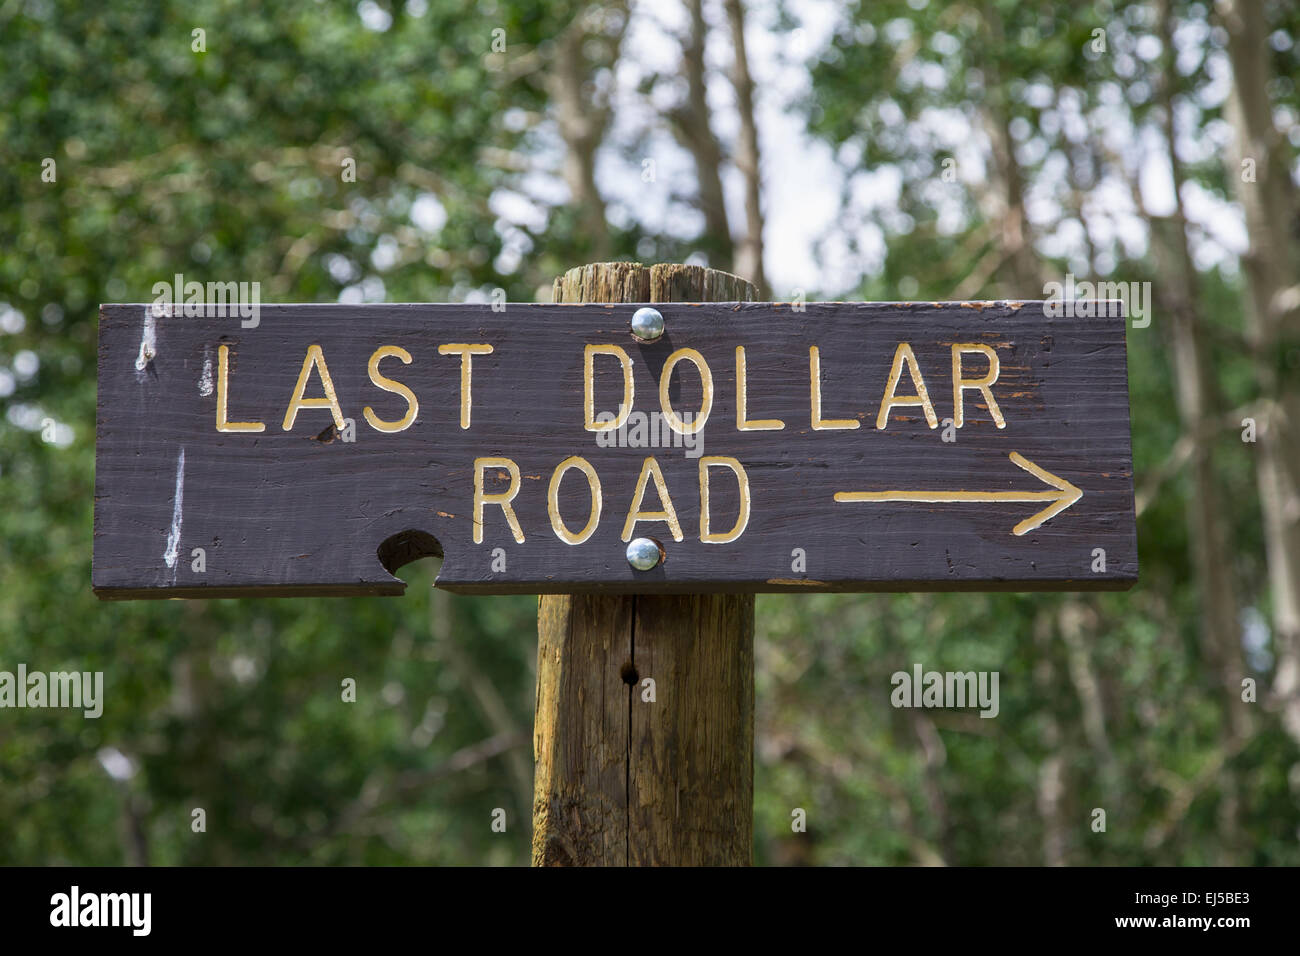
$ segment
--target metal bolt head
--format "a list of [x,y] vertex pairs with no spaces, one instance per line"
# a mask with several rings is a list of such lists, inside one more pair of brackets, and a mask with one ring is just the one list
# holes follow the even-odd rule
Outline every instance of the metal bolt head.
[[634,314],[631,321],[631,330],[635,336],[643,341],[655,341],[662,336],[664,329],[664,320],[662,314],[655,308],[644,307],[637,310]]
[[646,571],[651,570],[661,562],[662,554],[659,544],[651,538],[635,538],[627,547],[626,556],[629,563],[635,570]]

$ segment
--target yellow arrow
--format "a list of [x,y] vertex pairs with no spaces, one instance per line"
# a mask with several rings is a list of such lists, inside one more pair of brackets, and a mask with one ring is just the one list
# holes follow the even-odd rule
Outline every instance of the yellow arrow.
[[833,499],[842,502],[907,501],[938,503],[954,502],[1051,501],[1050,505],[1015,526],[1012,533],[1019,536],[1034,530],[1081,499],[1084,492],[1070,482],[1043,469],[1014,451],[1008,455],[1014,464],[1056,489],[1052,491],[1024,491],[983,492],[962,490],[952,491],[916,491],[894,490],[871,492],[836,492]]

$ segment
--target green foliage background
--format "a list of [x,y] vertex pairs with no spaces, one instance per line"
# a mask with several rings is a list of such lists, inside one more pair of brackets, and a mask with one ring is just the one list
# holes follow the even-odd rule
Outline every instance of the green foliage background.
[[[0,4],[0,299],[25,317],[22,330],[0,335],[0,367],[24,349],[39,355],[40,371],[0,404],[0,669],[104,670],[108,702],[99,721],[62,711],[0,711],[0,864],[524,864],[529,860],[535,600],[435,595],[427,562],[406,568],[406,598],[99,603],[90,593],[97,304],[152,299],[151,286],[174,275],[261,281],[266,301],[330,301],[374,270],[368,257],[385,236],[401,253],[381,277],[387,301],[453,301],[497,287],[524,301],[562,269],[587,261],[588,242],[565,205],[554,206],[518,271],[498,271],[503,239],[488,199],[526,174],[498,157],[544,155],[535,133],[506,121],[508,111],[544,112],[548,94],[540,76],[491,59],[491,30],[504,27],[513,49],[545,53],[583,4],[430,0],[420,17],[392,4],[388,31],[365,30],[348,2],[10,1]],[[1200,639],[1184,512],[1186,489],[1178,477],[1164,486],[1140,519],[1142,582],[1131,594],[759,597],[756,862],[1041,864],[1046,840],[1063,840],[1064,859],[1075,864],[1300,864],[1300,753],[1268,707],[1269,649],[1248,658],[1261,690],[1252,739],[1239,753],[1222,750],[1225,701]],[[912,225],[891,233],[885,269],[862,279],[860,297],[894,299],[905,277],[919,300],[949,298],[988,222],[972,201],[967,234],[940,236],[923,189],[943,155],[881,119],[873,104],[894,95],[909,116],[929,106],[967,107],[983,94],[1015,104],[1014,79],[1034,71],[1091,97],[1108,67],[1080,56],[1092,25],[1141,5],[999,3],[1011,40],[995,43],[974,20],[940,4],[867,3],[847,8],[834,48],[813,64],[808,126],[834,146],[857,142],[860,167],[899,162],[907,170],[901,208]],[[1166,458],[1180,431],[1160,317],[1129,339],[1135,461],[1139,482]],[[920,661],[929,669],[1001,671],[1001,714],[996,720],[891,709],[888,675]],[[1238,549],[1222,559],[1258,616],[1269,607],[1250,448],[1228,432],[1220,459]],[[960,37],[960,56],[933,55],[949,85],[901,92],[888,54],[862,25],[906,18],[923,39],[943,29]],[[619,256],[675,259],[693,244],[633,225],[616,233]],[[1213,271],[1202,277],[1215,322],[1240,327],[1240,278]],[[1225,350],[1215,371],[1231,404],[1253,396],[1249,364]],[[502,733],[521,736],[517,747],[453,773],[442,772],[456,755]],[[432,191],[447,215],[436,236],[412,228],[411,203]],[[47,415],[73,427],[70,446],[46,443],[32,422]],[[1224,192],[1223,171],[1214,163],[1192,171],[1208,190]],[[1086,676],[1098,688],[1100,712],[1089,713],[1077,690]],[[1144,259],[1120,263],[1125,279],[1152,277]],[[105,772],[115,750],[131,761],[126,780]],[[809,833],[790,832],[794,807],[808,810]],[[1292,52],[1279,55],[1279,76],[1300,74]],[[1092,808],[1107,809],[1107,833],[1090,830]],[[342,679],[356,679],[357,703],[340,702]],[[1050,819],[1041,802],[1048,786],[1061,790]],[[194,807],[207,811],[206,833],[190,831]],[[504,835],[489,828],[496,807],[508,812]],[[193,28],[206,29],[206,52],[191,51]],[[44,158],[57,161],[57,182],[41,181]],[[355,158],[357,182],[342,182],[339,168]],[[970,88],[970,67],[986,71],[983,90]]]

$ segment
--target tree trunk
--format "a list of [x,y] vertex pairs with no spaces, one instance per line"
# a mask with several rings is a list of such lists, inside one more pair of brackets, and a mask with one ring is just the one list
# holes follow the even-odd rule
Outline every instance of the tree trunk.
[[[566,147],[563,165],[563,176],[571,194],[571,201],[594,256],[603,256],[610,252],[610,238],[605,205],[595,180],[596,156],[610,120],[610,104],[586,93],[592,72],[585,49],[590,37],[581,12],[557,39],[555,56],[550,68],[547,86],[556,109],[558,127]],[[616,34],[609,38],[612,48],[610,70],[615,69],[627,21],[626,4],[619,4],[622,14],[622,25]]]
[[[996,184],[991,211],[997,216],[999,265],[992,275],[991,296],[1012,299],[1036,299],[1044,290],[1044,271],[1033,245],[1033,235],[1026,208],[1024,174],[1015,155],[1015,142],[1010,131],[1012,115],[1007,92],[1008,80],[1003,76],[996,55],[981,55],[979,59],[981,68],[990,76],[989,91],[980,112],[990,143],[995,174],[989,178]],[[1001,15],[994,4],[985,2],[984,20],[987,50],[1005,49],[1006,43]],[[978,294],[981,290],[962,288],[962,297]]]
[[687,34],[682,38],[682,69],[687,81],[687,99],[685,105],[670,112],[668,116],[678,141],[692,156],[697,178],[698,206],[705,220],[705,234],[698,244],[709,256],[709,263],[720,270],[732,270],[734,252],[720,171],[722,167],[722,152],[710,124],[711,113],[707,100],[705,54],[707,27],[703,14],[702,0],[686,0],[690,21]]
[[725,4],[731,31],[734,55],[732,81],[736,92],[740,126],[735,162],[745,178],[746,231],[738,246],[733,271],[754,283],[760,297],[766,298],[768,294],[763,264],[763,219],[761,209],[761,189],[760,156],[754,102],[754,85],[749,70],[744,33],[744,14],[741,0],[726,0]]
[[1152,246],[1159,269],[1158,299],[1169,320],[1167,330],[1177,390],[1177,401],[1183,432],[1190,437],[1192,451],[1189,462],[1192,485],[1188,519],[1207,653],[1217,668],[1225,694],[1230,750],[1234,741],[1250,734],[1248,706],[1241,701],[1241,680],[1245,676],[1241,640],[1240,608],[1230,556],[1236,553],[1225,518],[1231,511],[1216,476],[1212,452],[1219,439],[1222,410],[1205,339],[1206,320],[1199,307],[1198,278],[1188,241],[1182,195],[1185,176],[1175,145],[1173,102],[1177,77],[1174,62],[1170,0],[1161,0],[1160,29],[1165,52],[1160,98],[1163,113],[1162,130],[1171,166],[1176,202],[1172,216],[1165,223],[1147,214],[1152,226]]
[[1247,289],[1247,334],[1253,348],[1262,409],[1257,432],[1257,476],[1267,549],[1277,667],[1274,689],[1289,734],[1300,741],[1300,388],[1295,374],[1279,376],[1283,354],[1296,346],[1298,313],[1290,284],[1300,270],[1300,255],[1290,229],[1298,206],[1289,173],[1288,148],[1274,123],[1267,90],[1272,59],[1263,7],[1260,3],[1220,0],[1216,8],[1228,33],[1228,51],[1235,75],[1227,111],[1237,133],[1235,165],[1228,171],[1244,210],[1251,248],[1243,258]]
[[[651,595],[546,595],[539,599],[538,685],[534,741],[535,761],[533,865],[748,865],[752,859],[753,750],[754,691],[753,674],[754,597],[750,595],[657,596]],[[572,269],[554,283],[555,302],[639,302],[751,300],[755,290],[736,276],[692,266],[603,263]]]

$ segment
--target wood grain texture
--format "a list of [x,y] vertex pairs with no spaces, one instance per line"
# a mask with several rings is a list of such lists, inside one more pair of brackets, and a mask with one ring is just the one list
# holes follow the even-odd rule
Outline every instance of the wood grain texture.
[[[699,269],[651,269],[625,264],[608,271],[587,266],[564,277],[566,285],[605,304],[489,305],[263,305],[258,327],[243,329],[238,319],[161,317],[152,325],[153,358],[137,369],[148,318],[145,304],[101,308],[93,587],[101,598],[401,594],[396,568],[423,553],[444,555],[438,586],[469,593],[748,593],[768,591],[1117,589],[1132,586],[1138,575],[1123,318],[1049,318],[1038,303],[811,303],[798,312],[790,304],[737,301],[734,280]],[[584,425],[583,351],[587,344],[617,344],[632,361],[637,413],[659,413],[660,372],[675,349],[695,348],[711,368],[715,400],[695,453],[737,458],[747,473],[753,509],[741,539],[719,544],[700,540],[699,460],[685,447],[603,447]],[[974,342],[995,352],[1001,367],[992,391],[1006,423],[998,428],[979,390],[964,391],[965,422],[948,443],[917,406],[894,406],[883,429],[876,422],[897,347],[909,343],[939,420],[954,416],[951,346]],[[554,468],[573,454],[583,456],[599,474],[604,507],[592,536],[580,545],[566,544],[553,530],[546,502]],[[624,524],[645,458],[660,464],[684,537],[673,542],[663,522],[638,522],[634,533],[663,539],[668,560],[650,572],[633,571],[625,560]],[[506,456],[519,465],[519,489],[513,505],[526,540],[516,541],[499,506],[483,508],[483,541],[473,540],[475,461]],[[287,432],[282,424],[307,352],[319,345],[344,415],[355,422],[356,441],[340,440],[327,407],[305,407]],[[404,348],[413,361],[385,358],[379,370],[418,397],[419,414],[407,430],[382,434],[365,421],[364,408],[389,421],[402,417],[407,400],[371,382],[367,360],[383,344]],[[1054,491],[1012,455],[1078,487],[1082,498],[1025,534],[1013,533]],[[724,469],[711,471],[713,526],[727,530],[740,512],[737,481]],[[570,529],[581,528],[591,506],[586,480],[571,471],[559,486],[559,507]],[[461,359],[439,344],[490,343],[495,351],[472,359],[472,421],[461,429]],[[598,355],[594,384],[596,410],[615,410],[623,394],[618,361]],[[699,409],[702,379],[689,361],[678,363],[668,384],[673,409]],[[659,302],[668,329],[660,342],[640,343],[628,330],[631,313],[646,300]],[[228,419],[265,423],[260,434],[216,431],[219,351],[228,353]],[[746,348],[748,417],[784,421],[783,431],[738,430],[736,347]],[[817,430],[811,420],[810,348],[818,348],[823,417],[859,423],[855,430]],[[931,493],[933,500],[839,501],[840,492],[895,492]],[[505,491],[505,471],[488,469],[485,490]],[[988,360],[976,354],[965,375],[978,378]],[[896,394],[915,395],[910,375],[903,371]],[[305,395],[323,395],[320,377],[311,373]],[[205,549],[205,571],[192,569],[193,549]],[[1106,551],[1105,571],[1093,571],[1096,548]],[[652,485],[644,506],[660,507]]]
[[[539,597],[538,693],[534,737],[536,759],[533,859],[535,865],[747,865],[752,861],[754,597],[745,593],[679,596],[564,595]],[[574,269],[556,281],[556,301],[625,295],[642,302],[648,283],[651,301],[737,299],[752,297],[752,287],[733,276],[700,268],[616,263]],[[645,701],[647,677],[654,681],[654,701]]]
[[533,828],[533,862],[538,865],[623,865],[627,860],[628,845],[627,779],[631,687],[623,681],[623,668],[631,664],[634,596],[554,595],[539,598],[537,703],[534,730],[535,770]]
[[654,678],[656,701],[644,703],[640,684],[632,689],[629,775],[629,865],[749,865],[752,860],[754,709],[754,599],[752,595],[719,595],[635,597],[633,656],[637,679]]

